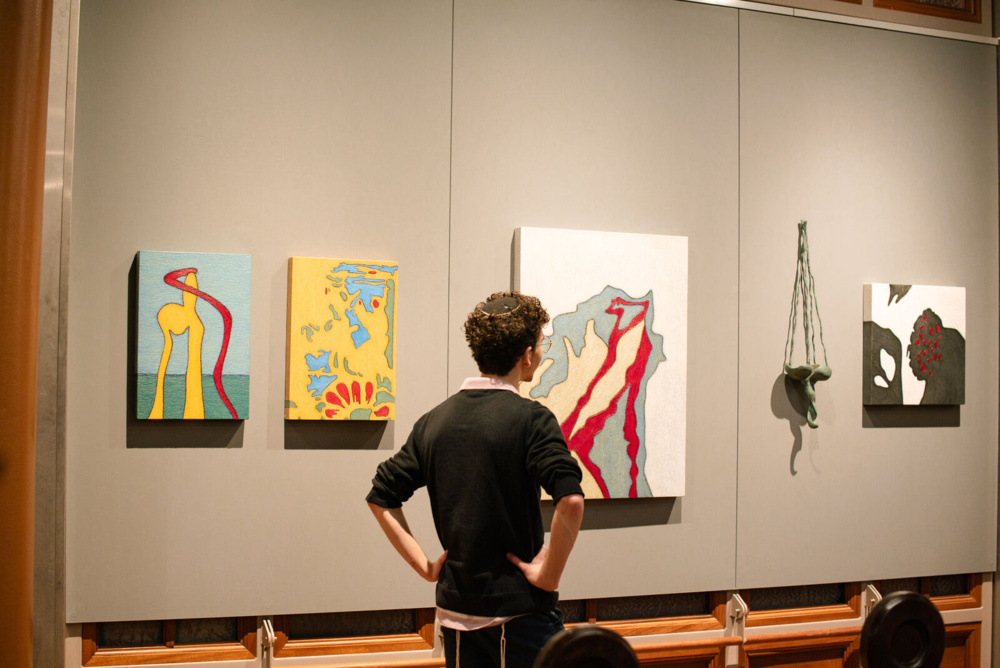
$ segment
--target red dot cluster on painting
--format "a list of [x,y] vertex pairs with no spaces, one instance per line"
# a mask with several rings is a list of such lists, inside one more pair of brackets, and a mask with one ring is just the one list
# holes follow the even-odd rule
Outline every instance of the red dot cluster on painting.
[[[921,347],[915,358],[920,365],[920,370],[933,376],[933,369],[927,370],[927,364],[931,362],[936,362],[942,359],[941,355],[937,350],[942,337],[940,333],[941,328],[940,324],[932,326],[928,326],[925,333],[925,325],[922,325],[918,328],[917,337],[913,345]],[[923,318],[926,323],[927,318],[925,314]]]

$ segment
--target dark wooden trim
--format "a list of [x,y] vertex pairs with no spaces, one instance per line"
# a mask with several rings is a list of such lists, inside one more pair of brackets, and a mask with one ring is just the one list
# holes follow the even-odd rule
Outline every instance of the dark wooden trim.
[[254,617],[239,617],[237,623],[237,633],[239,638],[240,644],[250,652],[253,657],[257,658],[257,619]]
[[99,631],[97,623],[84,623],[81,628],[82,648],[82,664],[87,665],[98,649]]
[[727,621],[727,594],[723,591],[718,591],[709,593],[709,604],[712,616],[718,621],[722,628],[725,628]]
[[855,619],[861,617],[861,583],[844,583],[846,603],[833,605],[758,611],[754,611],[748,594],[746,601],[751,608],[746,620],[746,627],[752,627],[799,623],[808,623],[825,621]]
[[414,611],[415,627],[419,636],[429,645],[433,647],[435,640],[434,636],[436,615],[436,609],[432,608],[426,608],[422,609],[418,609]]
[[982,23],[982,0],[970,0],[971,6],[967,9],[954,9],[930,5],[913,0],[874,0],[874,7],[898,11],[914,13],[942,18],[960,20],[975,23]]
[[162,622],[162,636],[164,647],[171,648],[175,647],[176,641],[176,629],[177,625],[176,620],[166,620]]
[[289,639],[289,623],[287,615],[275,615],[272,619],[272,623],[276,637],[272,649],[273,656],[277,657]]

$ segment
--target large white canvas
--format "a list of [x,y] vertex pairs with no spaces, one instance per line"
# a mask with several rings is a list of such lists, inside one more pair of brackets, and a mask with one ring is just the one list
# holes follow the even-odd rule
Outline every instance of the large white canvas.
[[[646,457],[639,464],[648,486],[631,490],[585,488],[589,496],[617,498],[635,496],[675,497],[685,492],[686,386],[687,334],[687,237],[533,228],[519,228],[515,234],[515,288],[540,298],[553,321],[546,326],[545,335],[552,336],[554,322],[562,315],[575,313],[580,305],[612,286],[636,300],[651,295],[652,317],[645,327],[665,357],[648,365],[655,368],[644,383],[639,406],[644,418],[641,447]],[[552,358],[569,345],[565,340],[553,340],[551,349],[546,353],[532,384],[522,384],[522,393],[527,394],[537,385],[553,362]],[[586,351],[574,348],[568,354],[586,356]],[[562,422],[566,412],[551,406]]]

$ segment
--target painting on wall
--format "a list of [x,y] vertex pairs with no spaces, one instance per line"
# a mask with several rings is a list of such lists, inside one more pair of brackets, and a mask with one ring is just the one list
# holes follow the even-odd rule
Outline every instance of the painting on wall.
[[961,405],[965,400],[965,289],[960,287],[945,287],[892,284],[865,284],[864,289],[863,358],[863,404],[868,405]]
[[249,411],[249,365],[251,262],[250,255],[141,251],[137,255],[138,274],[136,411],[138,419],[247,419]]
[[294,257],[289,259],[285,419],[330,420],[395,420],[395,337],[398,264],[393,262]]
[[910,12],[943,18],[961,20],[976,23],[982,23],[982,0],[874,0],[874,7],[900,11]]
[[552,339],[532,382],[521,384],[521,393],[546,405],[556,415],[571,451],[581,464],[584,491],[588,498],[676,497],[685,494],[687,327],[687,237],[532,228],[519,228],[515,234],[515,289],[539,297],[552,319],[544,333]]

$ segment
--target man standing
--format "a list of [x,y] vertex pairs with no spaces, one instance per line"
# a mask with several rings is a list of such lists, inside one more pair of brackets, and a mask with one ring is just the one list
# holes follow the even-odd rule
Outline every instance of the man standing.
[[[437,616],[442,628],[447,667],[531,667],[539,650],[563,625],[556,589],[579,530],[583,513],[580,469],[568,450],[556,418],[545,406],[520,396],[516,385],[532,379],[548,343],[540,334],[549,317],[537,298],[504,291],[477,305],[465,323],[465,334],[482,377],[465,379],[460,391],[419,419],[401,450],[379,466],[367,502],[389,540],[403,558],[426,580],[436,581]],[[401,507],[417,488],[427,485],[434,522],[445,553],[432,562],[411,534]],[[544,546],[544,532],[539,505],[541,487],[555,502],[549,547]]]

